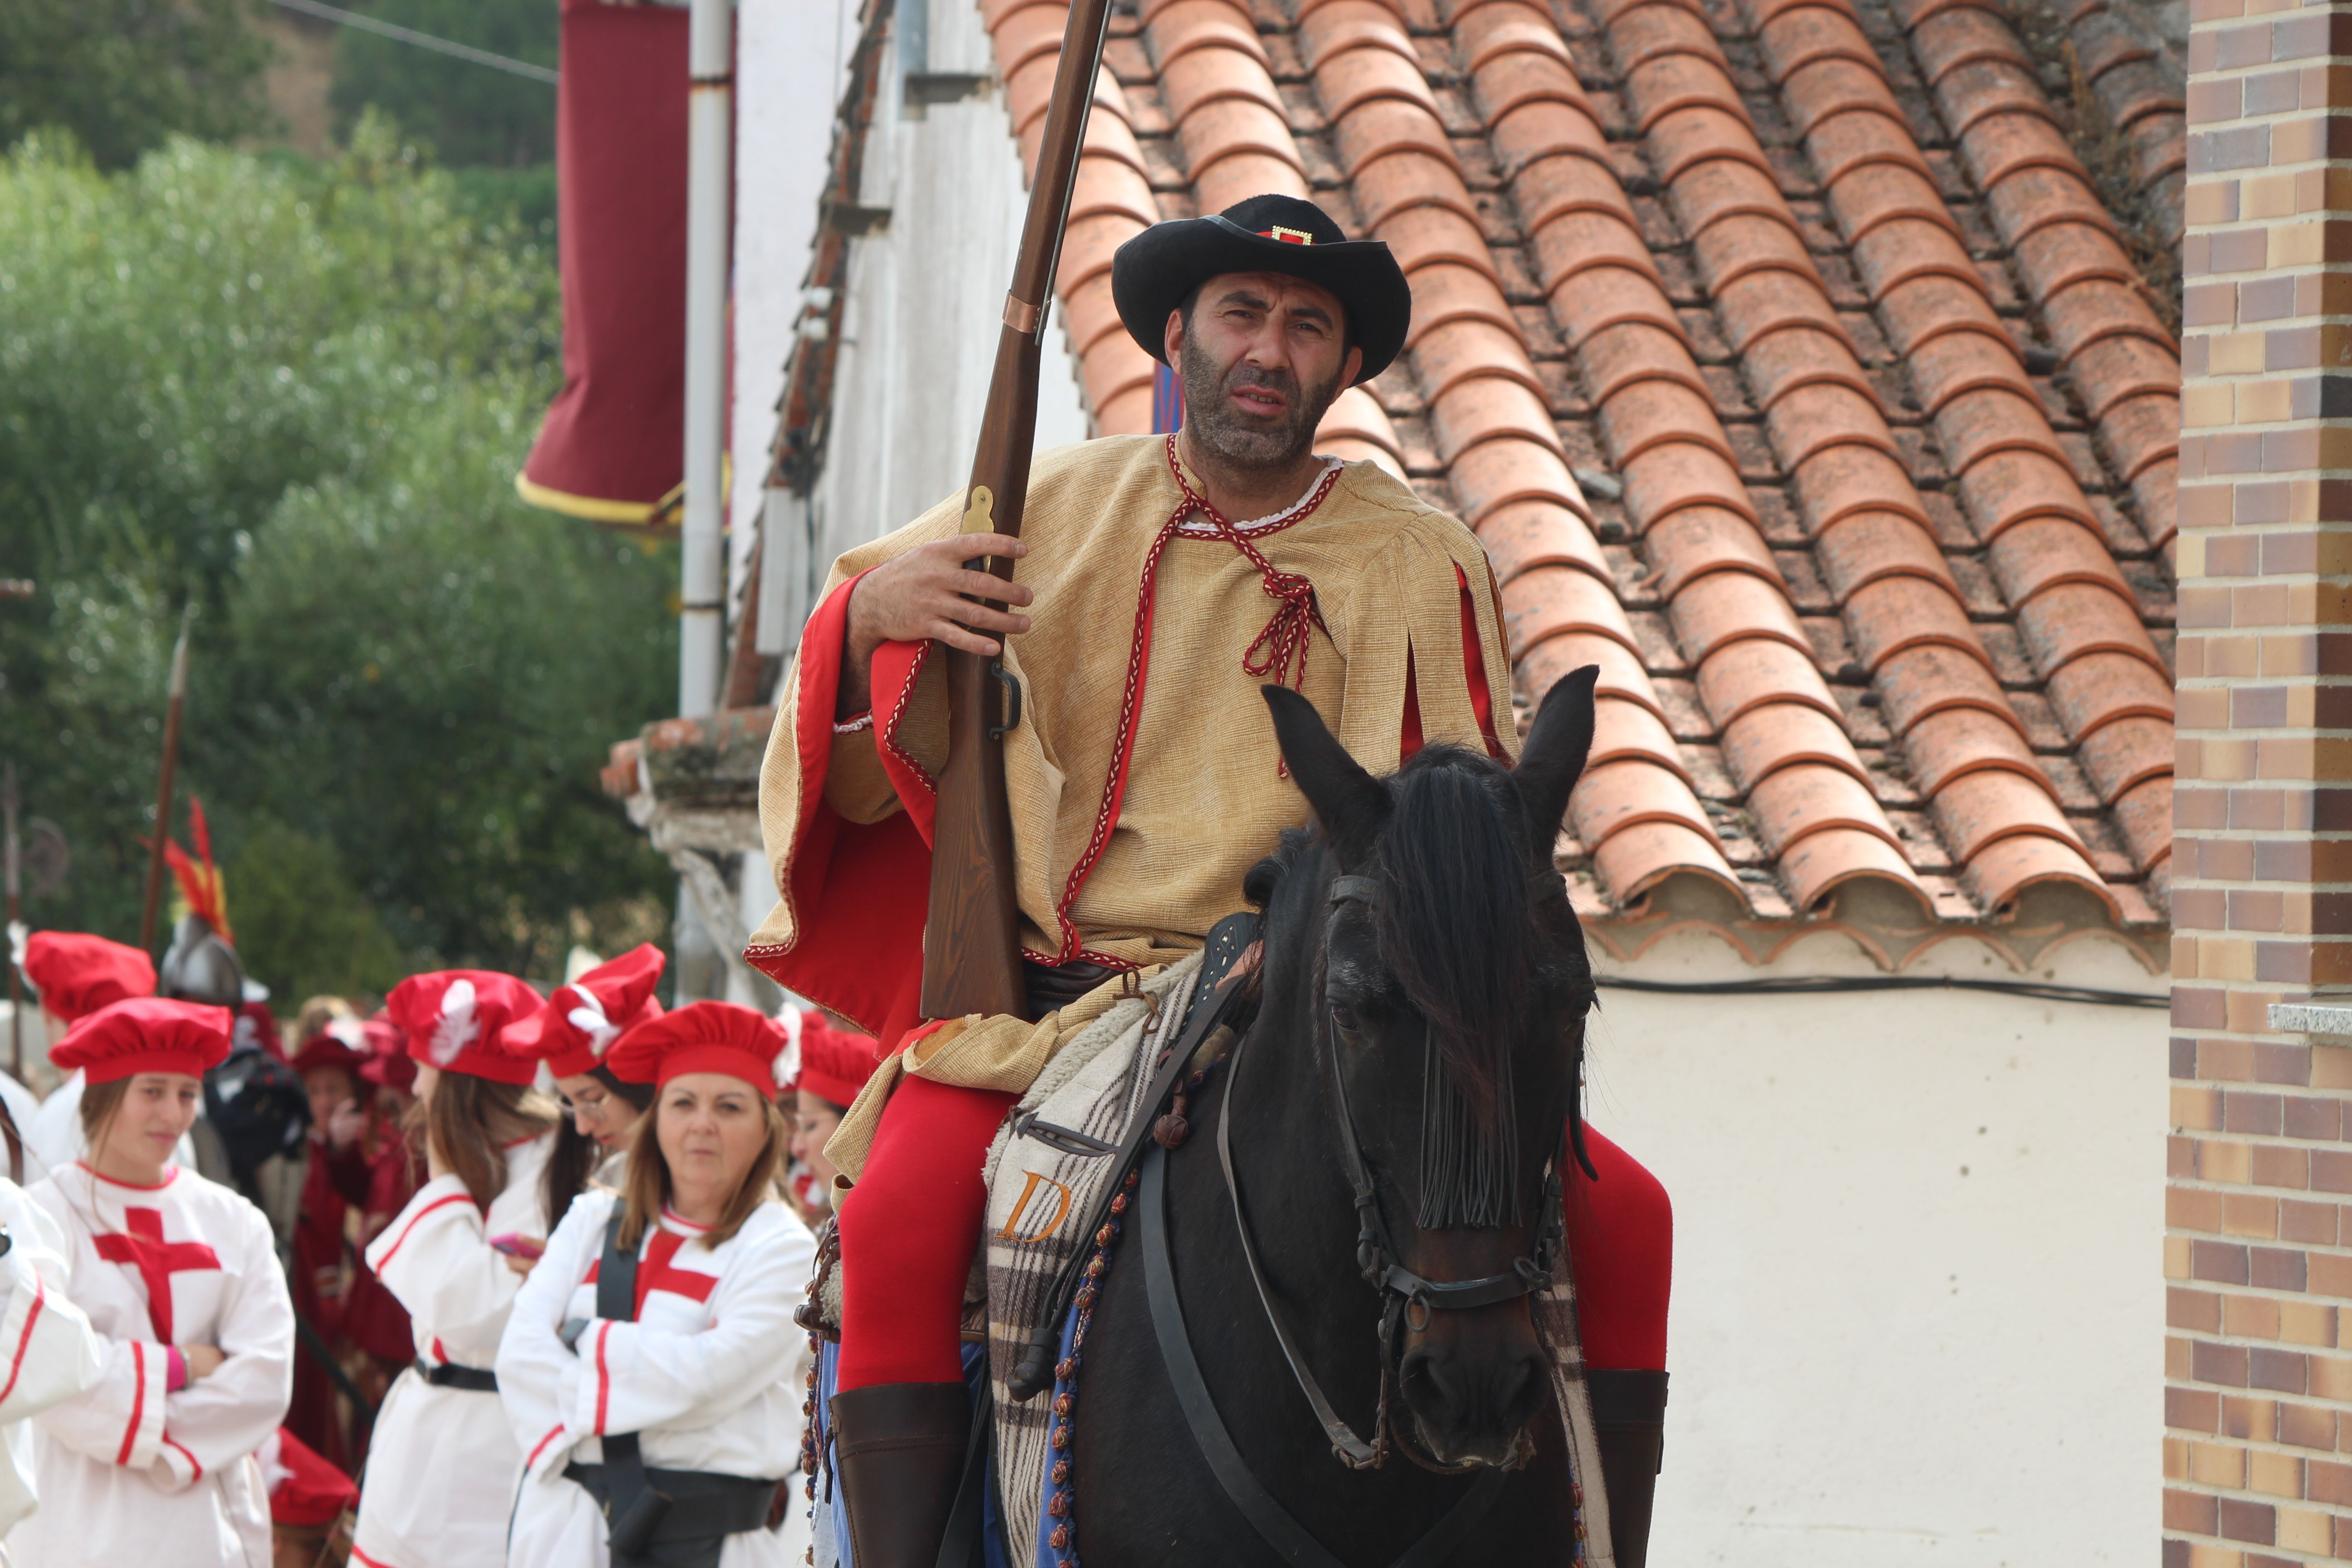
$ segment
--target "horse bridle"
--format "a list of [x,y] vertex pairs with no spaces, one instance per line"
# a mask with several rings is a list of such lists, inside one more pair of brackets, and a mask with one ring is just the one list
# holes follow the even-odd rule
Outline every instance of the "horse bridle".
[[[1402,1328],[1425,1331],[1434,1311],[1471,1310],[1548,1291],[1563,1235],[1560,1152],[1555,1148],[1548,1163],[1544,1194],[1534,1225],[1538,1239],[1531,1252],[1515,1259],[1509,1271],[1465,1280],[1432,1281],[1405,1266],[1381,1209],[1377,1179],[1362,1151],[1339,1058],[1339,1042],[1330,1037],[1328,1010],[1318,984],[1317,1007],[1340,1129],[1343,1157],[1359,1221],[1357,1257],[1360,1271],[1384,1300],[1381,1321],[1381,1384],[1372,1440],[1367,1444],[1332,1407],[1275,1304],[1248,1221],[1230,1146],[1240,1058],[1252,1030],[1236,1042],[1226,1067],[1227,1081],[1218,1116],[1217,1148],[1244,1254],[1258,1299],[1296,1380],[1342,1463],[1354,1469],[1377,1468],[1395,1446],[1423,1468],[1457,1474],[1479,1467],[1442,1463],[1391,1438],[1387,1418]],[[1346,903],[1373,904],[1378,884],[1369,877],[1343,875],[1332,882],[1328,900],[1333,918]],[[1560,885],[1557,871],[1537,878],[1538,897]],[[1539,1337],[1543,1331],[1540,1313],[1531,1313]]]

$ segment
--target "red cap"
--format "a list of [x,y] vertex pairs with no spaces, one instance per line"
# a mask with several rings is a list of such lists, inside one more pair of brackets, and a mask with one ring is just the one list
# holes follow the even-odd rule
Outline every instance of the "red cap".
[[714,1072],[739,1078],[772,1098],[780,1058],[787,1050],[791,1040],[783,1026],[751,1008],[721,1002],[698,1002],[629,1029],[612,1047],[604,1062],[615,1076],[628,1082],[666,1084],[684,1073]]
[[537,1075],[537,1060],[508,1052],[501,1042],[505,1030],[544,1005],[540,994],[522,980],[499,972],[449,970],[414,975],[396,985],[387,999],[387,1011],[406,1036],[407,1054],[420,1065],[515,1085],[529,1085]]
[[877,1064],[876,1039],[833,1026],[822,1013],[813,1009],[803,1013],[801,1028],[799,1089],[845,1109],[855,1100]]
[[415,1063],[407,1055],[405,1037],[383,1010],[364,1022],[367,1058],[358,1069],[361,1078],[370,1083],[404,1091],[413,1089],[415,1075]]
[[178,1074],[198,1079],[226,1058],[230,1047],[231,1014],[226,1008],[156,998],[134,998],[111,1004],[77,1021],[50,1056],[59,1068],[84,1069],[89,1084],[102,1084],[144,1072]]
[[606,1050],[629,1028],[662,1016],[664,1010],[653,993],[666,964],[666,955],[649,942],[584,973],[578,979],[558,988],[540,1010],[507,1029],[502,1047],[510,1053],[544,1060],[551,1075],[559,1079],[584,1075],[600,1064]]
[[70,1024],[120,1000],[152,996],[157,985],[156,972],[148,955],[140,950],[88,933],[39,931],[26,940],[22,970],[39,994],[42,1005]]
[[282,1426],[257,1452],[268,1489],[272,1523],[298,1527],[314,1527],[331,1524],[347,1510],[356,1505],[360,1492],[351,1479]]
[[300,1044],[289,1063],[297,1072],[339,1066],[358,1074],[371,1060],[367,1026],[356,1017],[339,1017],[331,1019],[320,1032]]

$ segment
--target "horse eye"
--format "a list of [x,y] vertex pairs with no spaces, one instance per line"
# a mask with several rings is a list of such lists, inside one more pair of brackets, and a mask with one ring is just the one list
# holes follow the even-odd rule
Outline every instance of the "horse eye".
[[1335,1027],[1341,1036],[1352,1043],[1359,1038],[1361,1027],[1360,1018],[1354,1009],[1348,1005],[1334,1003],[1330,1008],[1330,1017]]

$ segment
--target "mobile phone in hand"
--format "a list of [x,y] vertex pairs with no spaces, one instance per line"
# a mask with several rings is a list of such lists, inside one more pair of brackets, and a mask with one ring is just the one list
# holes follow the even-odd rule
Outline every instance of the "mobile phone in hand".
[[518,1233],[505,1233],[489,1238],[489,1244],[493,1249],[507,1255],[531,1259],[536,1259],[543,1256],[546,1245],[541,1239]]

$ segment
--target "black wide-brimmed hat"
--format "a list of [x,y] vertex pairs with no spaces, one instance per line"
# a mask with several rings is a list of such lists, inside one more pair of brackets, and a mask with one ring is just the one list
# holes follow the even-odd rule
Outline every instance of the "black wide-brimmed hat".
[[1115,253],[1112,275],[1115,302],[1130,336],[1153,357],[1165,363],[1164,338],[1168,318],[1194,289],[1209,279],[1232,272],[1273,272],[1299,278],[1328,290],[1343,306],[1348,341],[1364,353],[1358,381],[1369,380],[1389,365],[1404,345],[1411,315],[1411,294],[1403,274],[1384,241],[1349,241],[1333,219],[1310,202],[1275,194],[1245,199],[1218,215],[1163,222],[1145,228]]

